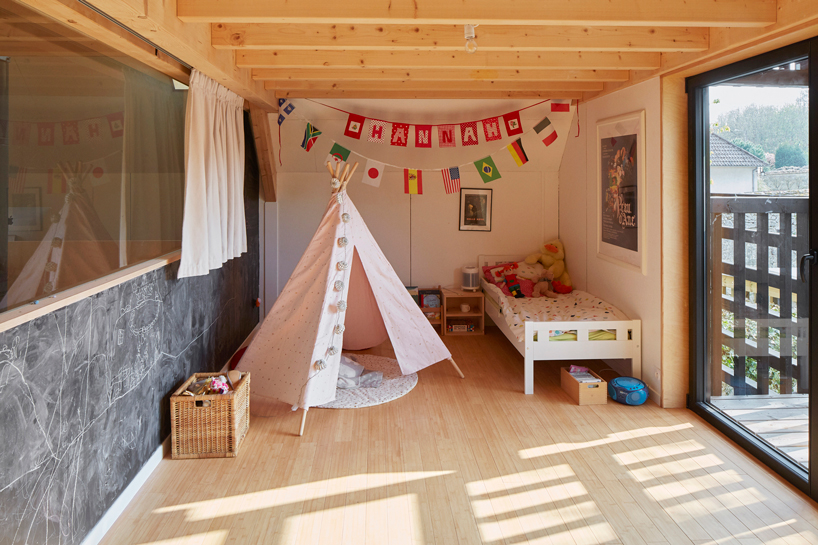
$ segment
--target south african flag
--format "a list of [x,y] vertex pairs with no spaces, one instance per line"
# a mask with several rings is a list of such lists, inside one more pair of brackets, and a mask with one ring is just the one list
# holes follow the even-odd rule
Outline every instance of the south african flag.
[[302,141],[301,146],[305,151],[309,152],[317,140],[318,136],[323,133],[310,123],[307,123],[303,140]]

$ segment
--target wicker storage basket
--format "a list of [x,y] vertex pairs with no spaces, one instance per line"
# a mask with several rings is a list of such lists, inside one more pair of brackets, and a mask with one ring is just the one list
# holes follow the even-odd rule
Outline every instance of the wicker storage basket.
[[218,376],[223,373],[196,373],[185,382],[170,398],[170,406],[172,433],[171,455],[173,459],[236,457],[249,427],[250,372],[244,372],[235,386],[235,390],[226,394],[193,396],[181,395],[191,383],[209,377]]

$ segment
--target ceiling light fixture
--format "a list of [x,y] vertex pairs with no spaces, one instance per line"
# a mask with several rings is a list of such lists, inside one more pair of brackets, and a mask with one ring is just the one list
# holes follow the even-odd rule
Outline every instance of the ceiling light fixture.
[[475,28],[479,25],[471,24],[465,24],[464,26],[465,48],[466,52],[472,54],[476,52],[478,48],[477,43],[475,39]]

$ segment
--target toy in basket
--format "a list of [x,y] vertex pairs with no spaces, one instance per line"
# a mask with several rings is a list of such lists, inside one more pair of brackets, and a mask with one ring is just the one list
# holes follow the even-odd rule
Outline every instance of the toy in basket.
[[226,393],[217,393],[206,395],[192,395],[187,391],[189,386],[208,378],[218,377],[221,373],[196,373],[186,381],[170,398],[170,410],[172,434],[171,458],[178,459],[236,457],[249,428],[250,373],[245,371]]

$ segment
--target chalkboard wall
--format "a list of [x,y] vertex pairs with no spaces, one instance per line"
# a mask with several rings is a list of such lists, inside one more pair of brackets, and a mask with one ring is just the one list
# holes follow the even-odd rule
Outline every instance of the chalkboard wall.
[[259,256],[258,169],[253,149],[253,135],[248,134],[245,192],[248,252],[204,277],[176,280],[178,262],[117,286],[0,334],[0,495],[0,544],[79,544],[170,432],[169,394],[193,373],[219,370],[258,323]]

